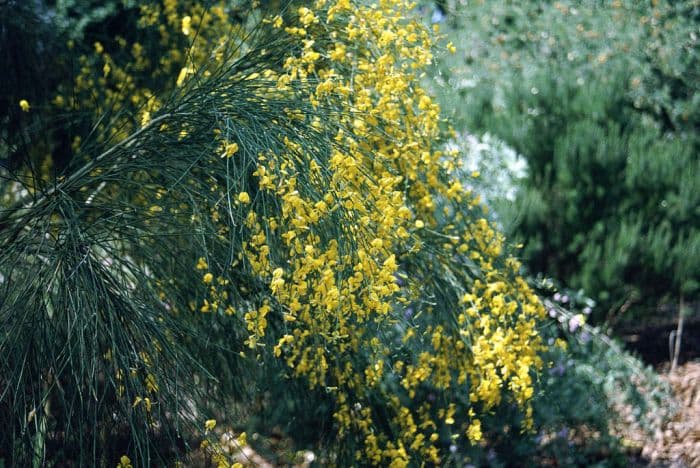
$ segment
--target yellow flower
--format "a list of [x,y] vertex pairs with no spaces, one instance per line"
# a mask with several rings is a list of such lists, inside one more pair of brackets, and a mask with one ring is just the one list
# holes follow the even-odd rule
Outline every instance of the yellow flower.
[[178,87],[182,87],[186,79],[189,74],[193,74],[195,70],[191,67],[183,67],[180,71],[178,75],[178,77],[176,81],[176,86]]
[[238,201],[242,203],[246,204],[250,203],[250,197],[248,193],[244,191],[245,192],[240,192],[238,196]]
[[30,110],[30,105],[28,101],[24,99],[23,99],[19,101],[19,105],[22,110],[22,111],[27,112]]
[[159,387],[157,383],[156,382],[155,378],[152,374],[148,374],[145,379],[146,387],[148,391],[154,393],[159,391]]
[[221,156],[229,158],[236,154],[237,153],[239,149],[239,145],[236,143],[231,143],[226,145],[224,154]]
[[330,52],[330,58],[335,61],[341,61],[345,58],[346,54],[346,48],[344,44],[336,44],[334,50]]
[[474,443],[480,441],[482,437],[481,424],[480,420],[474,419],[470,425],[467,431],[467,435],[470,441],[470,442]]
[[149,124],[151,120],[151,116],[149,111],[144,111],[142,115],[141,122],[141,127],[145,127]]
[[125,455],[122,455],[119,462],[117,465],[117,468],[133,468],[133,466],[129,457]]
[[275,294],[279,293],[286,281],[282,277],[284,272],[282,268],[278,268],[273,271],[273,278],[270,285],[271,291]]
[[195,268],[198,270],[205,270],[208,268],[208,264],[205,258],[204,257],[200,257],[198,260],[198,261]]
[[191,30],[191,17],[189,16],[184,16],[181,21],[181,30],[184,35],[187,36],[190,34]]
[[208,431],[210,431],[214,429],[217,423],[218,422],[214,419],[210,419],[205,422],[205,429]]
[[318,19],[310,9],[304,7],[300,7],[298,11],[299,17],[300,22],[305,26],[307,26],[313,23],[318,23]]
[[212,283],[213,277],[212,273],[206,273],[203,277],[203,282],[206,284]]
[[452,54],[456,53],[456,48],[452,42],[449,42],[447,45],[447,50]]

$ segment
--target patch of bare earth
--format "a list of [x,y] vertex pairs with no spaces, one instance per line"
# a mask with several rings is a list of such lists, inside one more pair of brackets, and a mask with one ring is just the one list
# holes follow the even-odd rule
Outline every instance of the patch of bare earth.
[[625,435],[626,440],[633,441],[639,450],[639,454],[634,461],[633,465],[644,466],[679,468],[700,468],[700,361],[686,363],[678,367],[674,372],[661,374],[662,379],[668,382],[672,390],[676,406],[671,418],[662,425],[660,430],[650,436],[634,428]]

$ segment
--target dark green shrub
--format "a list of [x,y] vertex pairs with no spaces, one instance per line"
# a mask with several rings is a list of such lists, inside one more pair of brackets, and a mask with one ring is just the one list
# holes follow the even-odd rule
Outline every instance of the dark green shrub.
[[443,78],[463,96],[444,104],[455,112],[457,125],[478,132],[491,132],[528,159],[529,172],[515,203],[500,213],[506,227],[524,244],[524,259],[533,273],[544,272],[576,288],[584,288],[600,305],[594,319],[617,319],[620,311],[630,310],[638,317],[662,302],[698,299],[700,271],[700,137],[699,87],[700,51],[698,32],[700,9],[695,1],[646,3],[617,1],[609,2],[525,2],[516,6],[508,2],[453,2],[451,14],[456,27],[448,32],[460,49],[457,55],[444,58]]

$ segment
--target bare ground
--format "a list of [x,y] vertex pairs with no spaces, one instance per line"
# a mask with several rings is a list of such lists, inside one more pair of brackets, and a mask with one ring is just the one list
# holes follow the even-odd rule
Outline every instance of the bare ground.
[[692,361],[679,366],[674,372],[670,373],[662,368],[661,376],[671,387],[675,400],[675,405],[673,416],[653,435],[646,434],[632,424],[622,431],[622,435],[631,447],[630,466],[645,467],[694,468],[700,467],[700,361]]

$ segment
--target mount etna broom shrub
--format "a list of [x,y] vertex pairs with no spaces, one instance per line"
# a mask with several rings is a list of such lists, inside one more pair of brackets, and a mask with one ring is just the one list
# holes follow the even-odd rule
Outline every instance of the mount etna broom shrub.
[[[544,346],[537,330],[545,311],[476,200],[452,174],[458,155],[442,151],[446,137],[438,107],[419,85],[420,73],[432,61],[432,38],[401,1],[361,2],[317,0],[312,11],[306,6],[165,0],[140,4],[114,2],[115,10],[55,47],[39,94],[31,81],[17,80],[10,89],[1,146],[5,162],[0,187],[0,344],[0,456],[7,464],[144,465],[184,460],[216,425],[245,425],[236,419],[242,414],[281,427],[287,437],[327,452],[328,462],[402,466],[469,456],[491,437],[484,415],[519,409],[520,431],[532,428],[532,396]],[[49,6],[36,2],[24,6],[21,17],[1,13],[3,26],[25,20],[46,25],[54,15]],[[51,34],[65,39],[65,33],[48,25],[46,35],[26,44],[40,51]],[[201,445],[225,466],[226,453],[206,441]],[[14,56],[19,68],[35,66]]]

